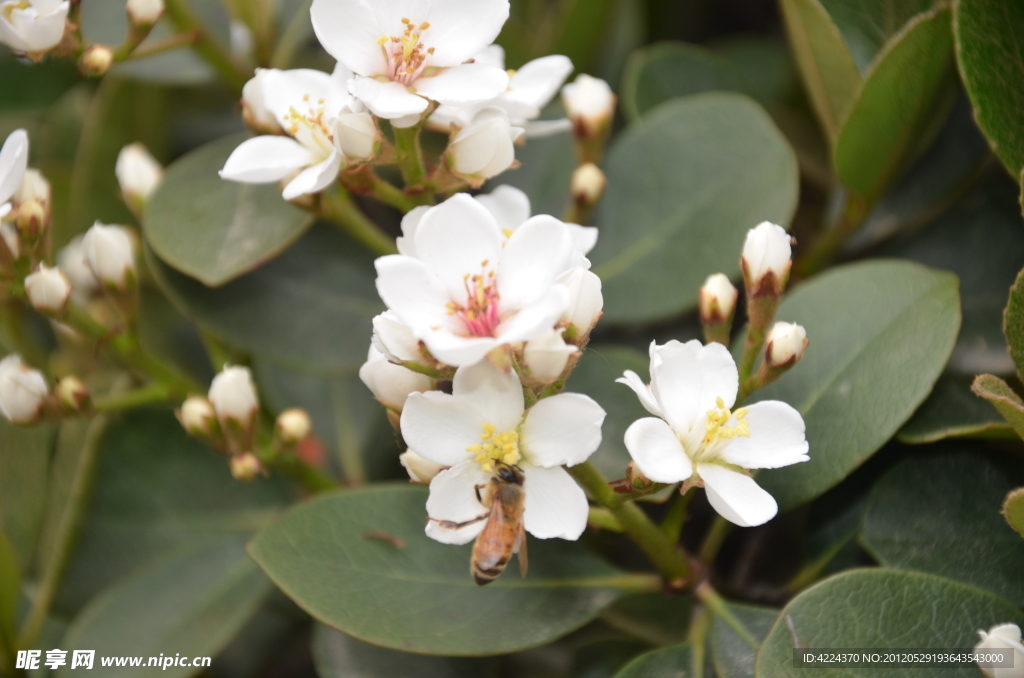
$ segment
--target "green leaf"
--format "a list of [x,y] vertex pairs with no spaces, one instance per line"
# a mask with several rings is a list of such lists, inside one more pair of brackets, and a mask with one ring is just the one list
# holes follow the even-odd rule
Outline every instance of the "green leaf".
[[573,653],[571,678],[612,678],[634,658],[651,649],[650,644],[630,638],[606,637],[579,645]]
[[42,523],[45,507],[50,458],[54,433],[53,426],[15,426],[0,417],[0,531],[5,534],[16,554],[20,570],[23,574],[28,572],[33,561],[40,527]]
[[283,255],[253,272],[214,290],[174,270],[152,255],[148,257],[151,269],[161,288],[179,309],[205,329],[234,347],[282,365],[313,373],[341,375],[353,373],[366,360],[366,352],[372,332],[371,318],[384,310],[374,287],[373,256],[333,228],[322,224],[312,229]]
[[694,657],[691,646],[687,643],[649,652],[638,657],[625,666],[614,678],[690,678],[696,674],[692,672]]
[[528,139],[524,147],[516,149],[516,159],[522,164],[518,169],[502,174],[487,186],[488,191],[501,184],[507,184],[521,189],[530,197],[533,214],[562,215],[568,203],[572,175],[577,166],[573,135],[569,133]]
[[601,54],[608,31],[607,24],[613,14],[613,10],[616,0],[573,0],[567,3],[561,3],[561,7],[569,7],[562,20],[558,39],[550,53],[563,54],[569,57],[580,71],[591,72]]
[[469,676],[484,678],[496,675],[498,667],[497,661],[493,659],[442,657],[425,656],[381,648],[362,642],[321,624],[315,624],[312,649],[318,677],[324,678],[462,678]]
[[962,78],[973,105],[978,123],[1002,162],[1016,179],[1024,169],[1024,132],[1020,124],[1020,112],[1024,106],[1024,5],[1018,2],[994,0],[959,0],[954,6],[954,29],[957,46],[957,56]]
[[52,59],[39,64],[31,64],[18,59],[5,50],[0,56],[0,79],[4,84],[4,95],[0,103],[0,111],[7,112],[20,110],[44,108],[52,105],[71,88],[80,81],[73,64],[67,61]]
[[[314,618],[360,640],[391,649],[449,656],[476,656],[500,654],[543,645],[589,622],[620,596],[623,589],[636,581],[586,552],[580,545],[556,539],[545,541],[529,539],[529,576],[521,579],[514,564],[496,583],[478,588],[469,574],[470,545],[459,547],[441,544],[424,535],[426,489],[405,484],[373,486],[322,496],[291,510],[278,522],[259,533],[249,545],[250,554],[279,587]],[[384,610],[400,610],[402,614],[381,614]],[[497,629],[492,622],[495,615],[501,616]]]
[[864,73],[869,71],[878,54],[894,36],[898,34],[912,18],[942,3],[942,0],[821,0],[822,5],[835,23],[860,71]]
[[1002,513],[1009,525],[1024,538],[1024,488],[1018,488],[1008,493],[1004,502],[1002,509]]
[[863,87],[839,130],[834,151],[834,162],[839,179],[849,188],[866,197],[869,203],[883,194],[907,160],[916,153],[929,127],[935,130],[937,100],[951,84],[952,34],[950,26],[951,11],[947,7],[916,16],[887,44],[865,76]]
[[657,645],[671,645],[679,643],[685,639],[690,626],[693,604],[693,597],[669,597],[658,591],[657,593],[639,593],[625,596],[601,614],[602,621],[623,632]]
[[1020,570],[1024,557],[1024,543],[998,514],[1005,495],[1024,480],[1024,464],[1012,465],[1003,458],[999,464],[974,449],[909,458],[894,468],[877,483],[869,498],[861,533],[862,543],[882,565],[904,569],[919,570],[954,579],[991,592],[1017,605],[1024,605],[1024,582]]
[[602,430],[602,444],[589,460],[606,476],[611,479],[624,477],[626,466],[631,458],[624,444],[625,431],[634,421],[649,415],[629,388],[615,382],[627,369],[636,372],[647,383],[649,376],[649,358],[633,348],[605,344],[596,344],[589,346],[567,383],[566,391],[588,394],[600,404],[607,414]]
[[143,223],[147,241],[164,262],[211,287],[223,285],[276,256],[301,236],[314,220],[311,215],[285,201],[277,184],[242,184],[221,179],[217,174],[235,148],[248,138],[249,134],[236,134],[206,145],[184,156],[168,167],[163,181],[147,203]]
[[1018,375],[1024,374],[1024,270],[1022,270],[1012,284],[1008,301],[1004,313],[1003,327],[1009,351],[1017,370]]
[[[753,647],[745,640],[726,622],[716,615],[712,624],[710,640],[711,653],[717,678],[753,678],[757,648]],[[775,609],[738,604],[728,604],[727,609],[751,636],[759,643],[763,641],[778,616],[779,611]]]
[[[190,658],[217,655],[246,624],[272,589],[270,582],[246,556],[243,537],[231,536],[203,546],[190,546],[162,557],[108,589],[90,603],[73,622],[61,644],[62,649],[95,650],[97,657],[93,670],[97,676],[147,676],[153,674],[153,668],[102,667],[99,658],[114,656],[142,656],[144,662],[159,655],[172,659],[179,653]],[[202,667],[184,666],[161,667],[161,674],[173,678],[185,678],[202,672]],[[69,663],[56,672],[57,677],[73,675]]]
[[747,231],[764,219],[788,225],[797,201],[798,175],[794,153],[761,107],[745,96],[728,93],[706,93],[666,103],[636,123],[618,138],[607,159],[608,189],[597,214],[602,236],[590,256],[603,283],[605,322],[632,323],[665,319],[695,306],[699,288],[709,274],[719,271],[738,276],[738,256]]
[[975,380],[971,388],[976,395],[989,401],[1016,432],[1018,436],[1024,439],[1024,401],[1002,380],[992,375],[979,375]]
[[775,497],[782,511],[815,498],[842,480],[890,439],[926,398],[950,356],[960,325],[960,305],[955,276],[907,262],[892,260],[874,260],[835,268],[796,288],[781,304],[776,319],[805,326],[810,343],[806,356],[792,370],[775,383],[755,393],[754,400],[782,399],[800,411],[807,425],[806,436],[810,446],[808,462],[758,473],[758,482]]
[[971,391],[971,380],[966,377],[960,377],[944,374],[938,381],[929,397],[898,433],[899,442],[910,444],[926,444],[949,438],[1015,438],[1013,430],[1001,416],[987,403]]
[[812,105],[826,135],[833,144],[837,136],[840,122],[853,104],[862,83],[861,75],[853,58],[837,27],[819,0],[780,0],[780,6],[790,44]]

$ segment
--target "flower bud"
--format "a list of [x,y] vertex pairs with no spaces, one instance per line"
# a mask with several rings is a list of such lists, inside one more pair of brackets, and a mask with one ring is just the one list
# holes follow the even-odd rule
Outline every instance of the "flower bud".
[[312,429],[312,423],[309,414],[301,408],[290,408],[281,413],[277,418],[276,427],[280,440],[289,445],[297,444],[308,437]]
[[110,48],[103,45],[94,45],[86,50],[79,59],[78,69],[81,74],[86,77],[100,77],[106,74],[113,64],[114,58],[113,52]]
[[50,0],[25,0],[21,2],[4,2],[0,10],[0,41],[10,46],[13,50],[25,53],[38,62],[46,52],[55,47],[61,42],[65,31],[65,23],[71,4],[66,1],[57,3]]
[[155,24],[163,14],[165,9],[163,0],[128,0],[126,9],[130,22],[136,26],[145,26]]
[[997,668],[991,667],[982,667],[981,671],[989,678],[1021,678],[1024,674],[1024,645],[1022,645],[1022,636],[1020,627],[1012,623],[1006,623],[991,627],[988,631],[978,630],[980,640],[974,648],[975,653],[985,654],[1000,651],[1012,655],[1012,667]]
[[769,296],[780,297],[790,274],[792,248],[790,235],[780,226],[769,222],[763,222],[748,232],[742,252],[741,265],[749,297]]
[[370,113],[364,113],[341,114],[336,121],[335,130],[341,152],[347,158],[353,160],[366,160],[376,155],[380,138],[380,133]]
[[0,413],[11,422],[17,424],[31,423],[37,420],[49,391],[46,381],[42,373],[26,366],[18,355],[12,354],[0,361]]
[[386,311],[374,318],[372,322],[373,328],[372,345],[392,363],[399,364],[406,362],[428,363],[433,361],[429,356],[425,355],[419,342],[393,311]]
[[72,290],[71,295],[75,302],[84,306],[88,301],[99,289],[99,283],[86,262],[83,244],[83,236],[79,235],[74,238],[59,252],[57,259],[60,269],[67,277],[70,282]]
[[384,354],[371,345],[368,354],[367,362],[362,365],[359,371],[359,377],[378,401],[390,410],[400,413],[409,395],[414,392],[428,391],[434,389],[434,381],[429,377],[388,361]]
[[51,185],[40,171],[35,169],[27,169],[19,187],[13,196],[14,202],[20,204],[35,200],[45,207],[49,207],[51,196]]
[[568,116],[573,124],[576,135],[581,138],[592,138],[604,135],[608,130],[614,114],[617,99],[606,81],[581,73],[573,83],[565,85],[562,91],[562,100]]
[[14,214],[16,228],[20,237],[21,242],[31,245],[36,244],[44,233],[49,222],[49,215],[47,207],[37,200],[31,200],[20,204]]
[[782,322],[776,322],[767,336],[767,342],[765,352],[765,360],[769,367],[775,368],[790,367],[801,359],[809,342],[807,338],[805,329],[801,325]]
[[249,481],[253,480],[258,476],[264,473],[262,465],[255,455],[247,453],[233,455],[230,460],[230,469],[233,477],[238,480],[243,481]]
[[30,302],[39,311],[56,314],[62,312],[66,305],[71,293],[71,285],[64,273],[57,267],[49,268],[41,264],[38,271],[27,276],[24,281],[24,286]]
[[251,130],[258,134],[280,135],[284,132],[277,119],[270,110],[266,107],[263,94],[265,78],[269,70],[264,69],[257,69],[254,76],[243,86],[242,105],[244,122]]
[[177,413],[178,418],[183,427],[189,434],[202,439],[209,439],[217,436],[219,429],[216,413],[212,404],[207,398],[200,396],[189,396],[183,403],[181,408]]
[[523,359],[528,375],[531,380],[545,384],[549,384],[559,379],[565,370],[571,356],[577,351],[577,346],[566,344],[562,336],[563,330],[552,329],[537,339],[527,341],[524,347]]
[[446,467],[426,459],[419,455],[411,449],[399,456],[400,462],[408,473],[411,481],[415,483],[429,484],[436,475]]
[[569,327],[564,337],[579,346],[588,336],[602,315],[603,307],[603,298],[600,278],[592,272],[582,267],[576,267],[562,274],[557,281],[568,288],[570,295],[570,301],[558,324]]
[[525,131],[521,128],[512,126],[508,115],[503,109],[488,107],[477,113],[471,123],[453,136],[448,149],[450,167],[452,171],[475,187],[479,187],[486,180],[503,172],[511,167],[515,161],[514,143]]
[[259,408],[258,397],[250,370],[245,367],[227,366],[213,379],[208,395],[209,400],[213,406],[222,429],[229,439],[229,443],[235,446],[234,452],[244,452],[248,446]]
[[574,199],[578,203],[586,205],[594,205],[599,201],[607,185],[607,180],[605,174],[597,165],[588,162],[578,167],[572,175],[571,184],[571,189]]
[[86,264],[96,278],[102,285],[120,292],[128,291],[135,283],[136,277],[134,246],[131,237],[125,227],[113,225],[107,226],[98,222],[83,236],[82,245]]
[[719,273],[708,277],[699,292],[699,303],[701,320],[706,325],[718,325],[732,320],[735,311],[739,293],[726,275]]
[[159,185],[163,177],[163,168],[140,142],[123,147],[118,156],[115,168],[115,173],[125,201],[136,213],[140,213],[146,202]]
[[68,376],[60,379],[55,390],[61,405],[70,412],[81,412],[87,409],[91,399],[89,391],[83,382],[78,378],[74,376]]

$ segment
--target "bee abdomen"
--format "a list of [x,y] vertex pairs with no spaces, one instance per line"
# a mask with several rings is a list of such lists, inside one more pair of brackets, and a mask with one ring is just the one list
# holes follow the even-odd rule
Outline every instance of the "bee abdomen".
[[505,558],[495,563],[492,567],[485,569],[478,566],[476,562],[471,563],[471,573],[476,583],[480,586],[486,585],[497,579],[502,573],[506,567],[509,559]]

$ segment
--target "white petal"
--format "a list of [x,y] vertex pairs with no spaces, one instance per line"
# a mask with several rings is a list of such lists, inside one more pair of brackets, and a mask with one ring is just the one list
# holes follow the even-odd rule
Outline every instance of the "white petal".
[[[439,66],[455,66],[473,57],[495,40],[509,16],[509,0],[432,0],[428,19],[432,27],[422,35],[424,44],[435,49],[429,63]],[[407,17],[415,21],[422,21],[415,17]]]
[[365,104],[375,114],[386,119],[397,119],[409,116],[417,116],[425,111],[429,104],[427,100],[410,92],[401,83],[391,82],[381,82],[371,78],[357,76],[349,84],[350,93]]
[[587,227],[574,224],[568,224],[578,249],[584,255],[590,252],[596,245],[599,233],[597,227]]
[[532,465],[546,467],[566,465],[573,466],[587,460],[597,449],[601,442],[601,429],[606,413],[594,400],[584,394],[562,393],[539,401],[531,409],[521,429],[521,447],[524,454]]
[[671,341],[655,350],[661,362],[658,367],[652,367],[652,391],[667,419],[676,431],[684,433],[707,411],[717,407],[716,400],[721,398],[727,408],[731,408],[735,401],[738,388],[738,372],[729,350],[716,342],[703,347],[699,341],[694,340],[683,344],[677,341]]
[[412,393],[407,400],[401,416],[402,434],[409,446],[424,458],[446,466],[453,466],[473,457],[467,448],[479,443],[485,420],[481,412],[467,400],[456,396],[435,391],[424,393]]
[[577,540],[586,528],[589,507],[585,494],[568,473],[562,467],[542,468],[527,464],[523,466],[525,478],[526,505],[524,518],[526,530],[535,537],[542,539],[559,538],[570,540]]
[[495,426],[498,432],[518,429],[524,410],[524,399],[521,383],[513,370],[506,374],[495,367],[486,359],[474,365],[459,368],[454,376],[453,387],[454,395],[473,405],[483,416],[485,421]]
[[503,97],[540,109],[544,108],[555,96],[573,70],[573,63],[568,57],[560,55],[550,55],[529,62],[516,71],[509,84],[509,90]]
[[14,195],[21,183],[27,167],[29,152],[29,139],[26,130],[18,129],[10,134],[0,150],[0,205],[4,204]]
[[685,480],[692,475],[692,464],[677,436],[665,421],[657,418],[645,418],[636,421],[626,431],[624,441],[629,453],[643,474],[655,482],[672,483]]
[[466,297],[464,276],[484,273],[483,262],[488,262],[486,270],[493,270],[502,254],[502,239],[498,227],[490,213],[467,194],[458,194],[424,214],[416,230],[414,245],[418,258],[428,264],[442,280],[452,299],[462,302]]
[[327,188],[336,180],[340,168],[342,157],[340,153],[334,151],[324,160],[318,164],[308,168],[302,172],[285,187],[283,194],[284,200],[291,200],[304,195],[317,193]]
[[[523,121],[520,126],[524,127],[527,138],[543,138],[572,130],[572,122],[566,118],[553,120],[545,120]],[[521,124],[518,120],[516,124]]]
[[299,169],[307,166],[315,160],[312,153],[299,143],[287,137],[277,136],[259,136],[244,142],[234,150],[219,173],[221,177],[227,180],[245,183],[270,183],[282,180]]
[[459,320],[447,314],[446,305],[450,300],[447,290],[427,264],[415,258],[399,255],[389,255],[376,260],[375,265],[377,272],[376,287],[381,298],[418,339],[422,339],[436,326],[456,328]]
[[747,527],[761,525],[772,519],[778,512],[777,504],[773,497],[751,478],[745,475],[714,464],[702,464],[697,467],[697,474],[703,479],[708,499],[713,508],[723,517],[740,527]]
[[[349,99],[344,83],[340,89],[337,82],[327,73],[311,69],[296,69],[284,71],[275,69],[263,70],[261,86],[264,106],[273,113],[279,124],[286,129],[291,126],[288,116],[293,108],[301,114],[305,114],[312,109],[323,106],[333,119]],[[323,100],[323,104],[318,103]]]
[[425,214],[430,208],[429,206],[419,206],[407,213],[403,218],[401,224],[402,235],[396,239],[396,245],[400,254],[416,257],[415,250],[414,237],[420,221]]
[[417,361],[423,359],[418,340],[414,337],[409,329],[393,311],[387,311],[376,316],[372,321],[373,329],[373,345],[391,361]]
[[530,219],[516,230],[509,239],[501,255],[501,266],[498,272],[497,282],[503,309],[523,308],[544,296],[559,276],[571,267],[576,247],[568,226],[554,217],[542,215]]
[[654,398],[648,385],[644,384],[641,378],[634,372],[630,370],[625,370],[623,377],[616,379],[616,382],[627,386],[635,392],[644,408],[652,414],[660,418],[665,418],[657,402]]
[[493,44],[486,47],[473,56],[474,63],[480,63],[490,65],[505,70],[506,66],[506,56],[504,48],[497,44]]
[[510,344],[536,339],[554,327],[569,303],[569,290],[564,286],[559,284],[551,287],[544,297],[531,305],[521,309],[508,319],[502,322],[496,330],[496,339],[501,344]]
[[391,119],[390,121],[393,128],[400,129],[410,128],[420,122],[421,117],[421,113],[411,113],[411,114],[399,116]]
[[732,439],[720,455],[725,461],[748,469],[777,468],[809,460],[808,453],[809,446],[805,438],[805,424],[800,414],[788,404],[778,401],[763,401],[748,407],[746,418],[750,426],[750,437],[739,437]]
[[448,365],[457,367],[473,365],[481,361],[488,353],[501,344],[498,340],[490,337],[464,337],[445,329],[441,329],[427,333],[423,336],[423,340],[431,354],[438,360]]
[[370,0],[314,0],[310,12],[314,32],[326,51],[357,74],[368,76],[385,73],[387,69],[383,52],[377,42],[382,33]]
[[503,233],[507,235],[513,232],[531,218],[531,201],[525,192],[515,187],[507,185],[500,185],[489,194],[479,195],[474,198],[488,210],[497,222]]
[[468,461],[441,472],[434,477],[430,484],[430,493],[425,507],[430,518],[426,527],[426,534],[437,541],[447,544],[465,544],[476,538],[486,525],[486,518],[457,530],[440,525],[437,521],[449,521],[453,523],[467,522],[489,514],[489,510],[478,501],[476,495],[476,486],[489,484],[491,476],[483,472],[478,464],[473,461]]
[[457,106],[483,102],[495,98],[507,88],[510,76],[503,70],[483,64],[464,64],[444,70],[436,76],[420,78],[412,85],[417,93],[439,103]]

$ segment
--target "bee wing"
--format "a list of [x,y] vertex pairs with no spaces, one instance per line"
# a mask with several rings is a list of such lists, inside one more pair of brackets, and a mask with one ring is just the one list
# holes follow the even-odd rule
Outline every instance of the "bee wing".
[[513,552],[518,554],[518,559],[521,577],[526,578],[528,567],[527,537],[525,529],[524,522],[519,522],[519,530]]

